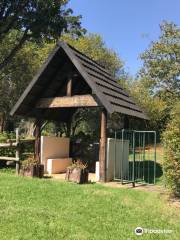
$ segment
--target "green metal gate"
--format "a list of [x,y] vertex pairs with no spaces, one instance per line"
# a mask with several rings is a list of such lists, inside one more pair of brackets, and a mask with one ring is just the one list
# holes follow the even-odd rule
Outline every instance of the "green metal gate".
[[115,133],[115,152],[114,175],[114,180],[121,181],[122,184],[127,183],[132,183],[134,187],[136,183],[155,184],[156,176],[156,131],[146,131],[124,130],[124,129]]

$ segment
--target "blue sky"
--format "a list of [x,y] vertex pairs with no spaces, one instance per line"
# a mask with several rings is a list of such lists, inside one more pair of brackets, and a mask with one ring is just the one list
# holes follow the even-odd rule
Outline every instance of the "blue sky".
[[164,20],[172,21],[179,25],[180,25],[180,0],[110,0],[70,0],[69,5],[73,10],[75,15],[82,14],[82,26],[86,28],[89,32],[101,34],[107,46],[115,50],[124,61],[127,70],[134,76],[142,64],[138,58],[139,54],[147,48],[152,40],[156,40],[158,37],[160,32],[159,27],[160,22]]

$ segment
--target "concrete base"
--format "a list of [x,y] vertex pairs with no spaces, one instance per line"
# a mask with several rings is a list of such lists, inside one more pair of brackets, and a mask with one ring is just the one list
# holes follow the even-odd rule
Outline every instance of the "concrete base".
[[96,164],[95,174],[96,178],[95,177],[96,181],[99,181],[99,161],[97,161]]
[[66,172],[66,168],[72,163],[72,158],[56,158],[54,159],[47,159],[47,173],[49,174],[64,173]]

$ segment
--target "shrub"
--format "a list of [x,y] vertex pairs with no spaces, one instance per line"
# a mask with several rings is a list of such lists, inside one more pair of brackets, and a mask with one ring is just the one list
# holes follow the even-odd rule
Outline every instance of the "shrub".
[[68,169],[72,170],[76,168],[84,170],[85,169],[87,169],[87,164],[84,164],[81,160],[77,160],[74,162],[69,166],[68,165]]
[[174,108],[171,117],[171,119],[167,125],[165,132],[163,133],[164,153],[164,158],[163,165],[165,177],[165,181],[166,185],[171,191],[175,196],[179,196],[180,198],[180,103],[178,103]]
[[38,164],[37,160],[34,159],[34,157],[30,157],[25,160],[21,162],[23,163],[21,165],[22,170],[30,170],[31,167],[37,165]]
[[0,142],[3,143],[7,142],[7,141],[10,137],[12,135],[6,132],[2,132],[1,134],[0,132]]

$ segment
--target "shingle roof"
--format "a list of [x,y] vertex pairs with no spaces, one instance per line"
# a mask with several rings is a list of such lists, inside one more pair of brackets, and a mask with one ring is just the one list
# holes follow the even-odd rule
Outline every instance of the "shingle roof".
[[[41,96],[49,96],[53,97],[57,94],[55,90],[51,85],[55,84],[55,86],[62,87],[61,81],[62,82],[58,76],[63,74],[69,71],[64,62],[70,61],[72,65],[77,71],[91,89],[93,94],[97,97],[99,101],[106,109],[110,114],[114,112],[122,113],[128,115],[133,116],[144,119],[149,119],[146,115],[124,89],[120,85],[110,73],[102,66],[88,57],[71,46],[63,42],[59,42],[57,46],[54,50],[50,55],[38,73],[30,83],[23,93],[14,107],[11,111],[11,115],[17,114],[21,115],[34,116],[37,110],[33,109],[34,105]],[[48,114],[48,109],[45,113]]]

